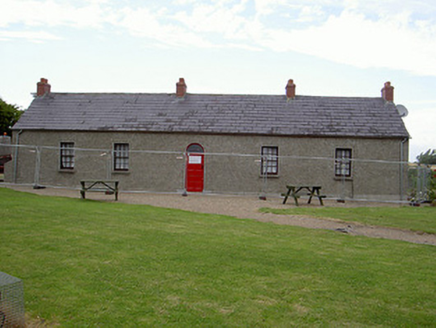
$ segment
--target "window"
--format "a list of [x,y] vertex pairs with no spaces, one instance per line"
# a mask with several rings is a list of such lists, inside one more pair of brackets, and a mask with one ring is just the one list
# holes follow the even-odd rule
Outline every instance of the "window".
[[129,144],[124,144],[119,143],[121,144],[114,144],[114,150],[113,154],[114,164],[114,170],[117,171],[128,171],[129,169]]
[[277,175],[278,173],[278,147],[262,147],[261,152],[262,157],[261,164],[261,175]]
[[74,169],[74,160],[75,156],[74,143],[72,142],[61,142],[60,145],[60,168],[63,169],[70,170]]
[[352,153],[351,149],[338,148],[336,149],[335,158],[335,176],[341,176],[350,177],[351,175],[351,163]]
[[204,150],[202,146],[198,144],[193,144],[189,145],[187,149],[187,153],[204,153]]

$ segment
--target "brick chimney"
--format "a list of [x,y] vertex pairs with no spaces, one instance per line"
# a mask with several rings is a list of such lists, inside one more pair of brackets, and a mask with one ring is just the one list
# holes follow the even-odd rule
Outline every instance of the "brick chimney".
[[286,87],[286,95],[288,99],[294,99],[295,97],[295,93],[296,85],[294,84],[292,79],[289,79],[287,84]]
[[48,80],[44,78],[42,78],[41,77],[40,82],[37,83],[37,93],[36,95],[37,97],[45,95],[46,93],[50,93],[51,87],[51,86],[52,85],[48,84]]
[[382,94],[382,98],[387,101],[389,102],[393,102],[394,100],[394,87],[390,85],[392,84],[390,82],[386,82],[384,85],[383,89],[381,90]]
[[186,83],[185,82],[184,78],[179,78],[179,82],[176,83],[176,95],[177,97],[182,98],[186,95],[187,87]]

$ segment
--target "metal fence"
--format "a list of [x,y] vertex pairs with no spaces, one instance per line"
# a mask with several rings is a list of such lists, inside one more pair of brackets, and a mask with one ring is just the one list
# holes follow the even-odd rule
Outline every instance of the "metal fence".
[[24,298],[23,285],[21,280],[17,278],[7,274],[3,272],[0,272],[0,328],[17,328],[25,326],[24,307]]
[[412,164],[409,168],[408,173],[408,177],[410,189],[408,191],[409,196],[410,200],[414,203],[420,203],[433,201],[436,197],[436,167],[431,165],[423,164]]
[[[255,154],[215,153],[204,153],[203,193],[235,194],[278,195],[284,191],[287,184],[306,185],[320,185],[328,198],[342,200],[423,202],[430,199],[434,188],[431,182],[434,175],[430,168],[406,162],[364,158],[306,157],[280,154],[280,156]],[[186,192],[188,153],[179,151],[161,151],[150,149],[130,149],[125,169],[118,171],[114,169],[114,151],[109,149],[92,149],[74,148],[73,168],[62,168],[62,161],[59,147],[23,145],[9,146],[12,159],[5,166],[5,182],[10,183],[32,185],[36,188],[44,186],[79,188],[82,179],[120,180],[120,191],[153,192]],[[267,163],[277,163],[277,174],[266,173]],[[349,171],[342,168],[349,165]]]

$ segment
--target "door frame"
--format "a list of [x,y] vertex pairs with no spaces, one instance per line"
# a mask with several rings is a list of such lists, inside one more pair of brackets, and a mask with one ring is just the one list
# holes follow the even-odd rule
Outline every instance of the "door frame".
[[[205,174],[205,159],[204,152],[205,154],[204,148],[201,144],[197,143],[190,143],[186,148],[186,153],[185,151],[186,156],[185,173],[185,190],[189,192],[203,192],[204,190]],[[190,154],[196,156],[200,156],[201,158],[201,165],[202,177],[201,182],[202,180],[202,186],[201,190],[188,190],[189,169],[189,165],[195,165],[195,163],[190,163]],[[198,148],[193,151],[188,150],[193,147]]]

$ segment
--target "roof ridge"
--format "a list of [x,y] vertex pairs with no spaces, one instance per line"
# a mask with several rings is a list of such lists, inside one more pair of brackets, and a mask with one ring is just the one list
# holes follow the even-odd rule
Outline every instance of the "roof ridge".
[[[151,93],[153,92],[52,92],[48,95],[133,95],[160,95],[175,96],[175,93],[157,92]],[[233,93],[186,93],[186,95],[195,96],[230,96],[245,97],[277,97],[286,98],[286,95],[276,94],[267,94]],[[338,96],[326,95],[328,96],[320,95],[296,95],[296,98],[321,98],[344,99],[383,99],[382,97],[356,96]]]

